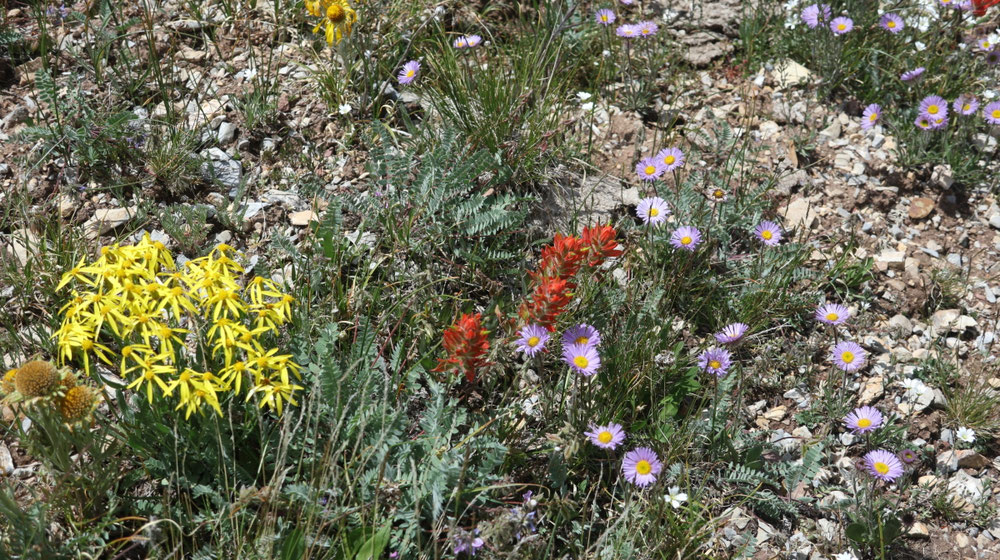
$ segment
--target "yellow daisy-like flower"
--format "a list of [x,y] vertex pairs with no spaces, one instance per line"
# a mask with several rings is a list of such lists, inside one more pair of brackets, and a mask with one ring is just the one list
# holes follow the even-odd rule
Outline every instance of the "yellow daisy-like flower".
[[329,45],[338,44],[345,37],[350,35],[353,25],[357,20],[357,14],[346,0],[319,0],[312,2],[306,2],[307,9],[311,15],[322,18],[313,29],[314,34],[324,27],[326,40]]

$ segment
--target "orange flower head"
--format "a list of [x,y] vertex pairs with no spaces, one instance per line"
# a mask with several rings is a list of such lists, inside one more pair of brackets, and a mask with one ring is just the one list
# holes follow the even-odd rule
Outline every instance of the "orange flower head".
[[443,333],[443,346],[448,354],[447,358],[439,359],[439,363],[434,371],[443,371],[454,369],[465,374],[467,381],[474,382],[477,371],[488,364],[484,356],[490,346],[486,336],[489,332],[481,327],[481,314],[477,313],[472,315],[464,314],[450,327]]
[[589,252],[588,265],[592,267],[600,266],[606,259],[620,256],[623,252],[618,246],[616,239],[616,230],[609,225],[598,224],[593,227],[588,228],[584,228],[581,237],[582,243],[587,251]]

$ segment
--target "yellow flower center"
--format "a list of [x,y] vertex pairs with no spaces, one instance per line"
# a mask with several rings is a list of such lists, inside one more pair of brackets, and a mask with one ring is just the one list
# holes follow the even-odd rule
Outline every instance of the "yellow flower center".
[[652,165],[647,165],[644,170],[644,172],[648,175],[654,175],[656,171],[656,167]]
[[963,103],[962,110],[964,111],[968,111],[971,109],[971,105],[969,103],[965,103],[964,105]]
[[711,360],[708,365],[712,369],[717,369],[721,368],[721,363],[717,360]]
[[651,472],[652,466],[647,460],[641,460],[637,462],[635,468],[636,472],[641,475],[646,475]]
[[991,116],[995,119],[1000,119],[1000,109],[994,109],[991,114]]
[[772,232],[769,230],[766,230],[762,231],[761,236],[764,240],[771,240],[773,236]]
[[855,358],[855,357],[853,353],[849,351],[845,351],[844,353],[843,351],[841,358],[844,363],[849,364],[853,362]]
[[536,336],[533,336],[528,339],[527,343],[530,347],[534,347],[540,342],[540,338]]
[[333,4],[327,8],[326,14],[328,19],[335,23],[341,22],[346,16],[345,12],[342,6],[338,4]]
[[876,462],[874,465],[875,470],[880,474],[885,475],[889,472],[890,468],[886,463],[882,462]]
[[589,361],[586,357],[582,356],[576,356],[573,361],[575,365],[581,369],[586,369],[589,365]]
[[717,198],[715,199],[720,199],[724,198],[725,194],[721,189],[716,189],[713,193],[713,197]]
[[649,216],[652,217],[657,217],[660,213],[658,209],[654,207],[651,207],[649,211]]
[[930,105],[927,110],[928,113],[932,115],[937,114],[940,108],[936,105]]
[[896,27],[896,25],[895,21],[891,20],[890,19],[887,23],[887,27],[891,29]]
[[838,320],[839,316],[835,313],[831,312],[824,317],[829,321],[834,321]]
[[579,336],[575,341],[575,343],[580,344],[585,344],[589,342],[589,338],[585,336]]
[[870,121],[873,122],[875,122],[878,118],[878,113],[872,113],[870,117]]
[[837,25],[837,27],[839,31],[843,31],[846,29],[846,25],[842,23]]
[[668,165],[669,165],[673,164],[676,160],[675,156],[671,155],[667,155],[664,159],[664,163]]
[[406,74],[406,77],[410,77],[411,78],[415,75],[415,71],[413,70],[408,70]]
[[600,17],[602,22],[606,22],[608,21],[608,17],[606,14],[602,14]]
[[597,438],[600,443],[606,444],[610,443],[612,439],[612,435],[609,431],[605,430],[600,433]]
[[872,422],[870,419],[866,418],[862,418],[857,421],[857,426],[860,428],[866,428],[870,426],[871,426]]
[[683,245],[687,245],[691,243],[693,239],[689,236],[685,236],[681,238],[681,244]]

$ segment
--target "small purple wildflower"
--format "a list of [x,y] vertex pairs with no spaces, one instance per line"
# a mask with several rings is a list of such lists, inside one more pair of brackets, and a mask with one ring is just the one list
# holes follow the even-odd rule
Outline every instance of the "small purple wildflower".
[[861,346],[852,341],[841,341],[833,347],[831,354],[831,358],[837,368],[849,372],[857,370],[865,366],[867,353]]
[[564,361],[576,372],[585,376],[590,376],[595,374],[601,365],[601,359],[595,347],[590,345],[571,344],[564,346],[563,353]]
[[925,67],[919,67],[912,70],[907,71],[902,73],[900,77],[901,81],[907,82],[915,80],[921,76],[925,71]]
[[459,529],[459,532],[452,538],[454,539],[453,552],[457,555],[464,552],[471,556],[475,556],[480,548],[485,544],[482,538],[478,536],[480,531],[477,529],[471,533],[467,531]]
[[848,428],[857,434],[864,434],[879,428],[883,422],[883,416],[880,411],[870,406],[864,406],[854,410],[843,419]]
[[639,33],[639,29],[635,25],[631,24],[624,24],[616,28],[616,35],[623,38],[628,39],[636,37]]
[[656,197],[649,197],[640,200],[636,208],[636,215],[647,225],[651,224],[655,226],[665,221],[670,212],[668,205],[662,198]]
[[545,328],[535,324],[529,324],[520,330],[520,337],[515,343],[517,350],[523,352],[529,357],[533,357],[544,348],[547,342],[550,337],[550,333]]
[[834,34],[841,35],[848,33],[853,29],[853,22],[850,18],[841,16],[831,20],[830,27]]
[[923,130],[927,131],[932,129],[933,125],[932,121],[923,115],[919,115],[914,122],[915,125]]
[[992,50],[987,53],[985,57],[987,64],[992,65],[997,65],[1000,61],[1000,49]]
[[698,364],[701,369],[707,373],[711,373],[719,377],[725,376],[731,364],[731,353],[724,348],[712,347],[702,352],[698,358]]
[[882,117],[882,107],[878,104],[874,103],[867,106],[864,110],[861,122],[861,128],[867,130],[872,128],[879,123]]
[[664,171],[663,167],[656,159],[647,157],[639,161],[636,165],[635,170],[640,179],[646,181],[653,181],[660,178]]
[[978,99],[973,94],[961,94],[954,100],[952,107],[955,112],[961,115],[971,115],[976,113],[979,107]]
[[398,80],[400,84],[405,85],[412,83],[415,79],[421,67],[420,63],[414,59],[404,64],[398,75]]
[[905,449],[899,452],[899,456],[900,460],[905,464],[911,464],[918,460],[918,456],[916,452],[911,449]]
[[655,35],[659,28],[655,22],[646,20],[648,21],[642,21],[637,24],[636,25],[639,35],[645,37]]
[[1000,101],[995,101],[986,105],[983,110],[983,117],[991,124],[1000,124]]
[[670,242],[675,248],[682,249],[693,252],[702,240],[701,233],[697,228],[690,226],[681,226],[671,234]]
[[749,327],[746,324],[739,322],[727,325],[720,331],[714,334],[716,341],[721,344],[734,344],[740,341],[747,331]]
[[888,482],[892,482],[903,474],[903,465],[894,453],[880,449],[868,452],[864,457],[865,464],[867,469],[872,475],[881,480]]
[[610,25],[616,20],[616,16],[613,10],[606,9],[601,9],[596,12],[595,17],[596,21],[600,24],[606,26]]
[[849,319],[850,315],[848,308],[840,304],[834,303],[829,303],[821,306],[815,311],[815,320],[828,324],[835,325],[839,325],[845,322]]
[[774,222],[770,221],[763,221],[754,228],[754,233],[766,246],[777,246],[782,238],[782,232],[780,226]]
[[474,34],[466,37],[467,48],[473,48],[479,45],[482,41],[482,37],[476,34]]
[[893,34],[899,33],[905,26],[903,19],[898,15],[894,13],[885,13],[880,19],[880,26]]
[[662,471],[662,464],[654,451],[647,447],[639,447],[627,453],[623,458],[622,469],[625,478],[637,486],[643,487],[655,482],[656,476]]
[[656,154],[655,158],[663,168],[665,172],[669,172],[681,166],[685,163],[685,155],[681,150],[675,147],[670,147],[662,150]]
[[596,426],[591,423],[590,431],[584,433],[590,440],[592,444],[600,448],[613,450],[619,446],[624,440],[626,435],[621,425],[616,423],[610,423],[604,426]]
[[920,115],[925,116],[931,121],[947,116],[948,112],[948,104],[946,100],[939,96],[935,95],[931,95],[924,98],[921,102],[919,107]]
[[811,28],[815,28],[819,26],[821,22],[829,21],[832,16],[832,11],[829,5],[825,4],[817,5],[818,4],[813,4],[803,9],[800,16],[803,21]]
[[600,332],[595,328],[585,323],[581,323],[566,330],[563,335],[562,342],[564,346],[572,345],[574,344],[595,347],[600,345],[602,340]]

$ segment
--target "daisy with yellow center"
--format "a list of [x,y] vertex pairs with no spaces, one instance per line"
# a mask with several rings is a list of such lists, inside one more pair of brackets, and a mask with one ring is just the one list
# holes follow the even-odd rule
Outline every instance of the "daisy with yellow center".
[[595,426],[591,423],[590,430],[584,433],[590,440],[592,444],[600,448],[613,450],[625,440],[625,433],[621,425],[614,423],[610,423],[603,426]]

